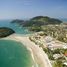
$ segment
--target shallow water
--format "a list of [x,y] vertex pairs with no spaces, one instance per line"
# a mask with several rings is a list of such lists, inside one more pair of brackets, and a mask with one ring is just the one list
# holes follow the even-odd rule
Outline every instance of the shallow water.
[[29,52],[25,46],[18,42],[10,40],[0,40],[0,67],[32,67],[32,60],[30,52]]
[[[24,45],[18,42],[17,42],[10,40],[0,40],[0,67],[32,67],[33,61],[30,53]],[[22,27],[17,24],[13,24],[9,22],[11,22],[11,20],[0,20],[0,27],[8,27],[14,30],[16,33],[22,35],[20,36],[27,34],[31,33],[26,29],[27,28]]]
[[7,27],[11,28],[18,34],[27,34],[32,33],[30,32],[25,28],[18,25],[19,24],[9,23],[13,20],[0,20],[0,27]]

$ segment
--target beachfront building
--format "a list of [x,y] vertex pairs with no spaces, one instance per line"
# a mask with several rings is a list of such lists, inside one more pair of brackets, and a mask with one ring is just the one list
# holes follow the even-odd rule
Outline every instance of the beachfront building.
[[61,57],[63,56],[60,54],[55,54],[53,55],[54,59],[62,58]]
[[67,67],[67,62],[65,62],[64,61],[63,66]]
[[66,49],[67,49],[67,44],[63,45],[63,48]]

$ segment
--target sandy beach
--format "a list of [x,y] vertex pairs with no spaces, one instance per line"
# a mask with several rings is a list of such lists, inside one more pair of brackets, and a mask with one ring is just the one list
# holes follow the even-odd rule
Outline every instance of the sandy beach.
[[[52,67],[52,66],[49,60],[47,54],[42,50],[43,49],[38,46],[34,44],[36,43],[33,43],[33,42],[29,40],[29,36],[21,36],[16,34],[12,34],[14,35],[11,35],[3,39],[8,39],[17,41],[23,43],[28,49],[31,53],[33,60],[36,65],[36,67]],[[31,66],[34,67],[34,66],[35,65]],[[37,66],[37,64],[38,64],[38,65]]]

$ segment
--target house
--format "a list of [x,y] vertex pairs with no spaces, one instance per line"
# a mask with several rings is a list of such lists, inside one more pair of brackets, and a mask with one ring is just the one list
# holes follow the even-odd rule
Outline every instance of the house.
[[64,54],[67,58],[67,50]]
[[62,46],[64,47],[62,48],[67,49],[67,44]]
[[48,36],[46,36],[45,39],[46,42],[48,43],[52,41],[54,39],[52,37]]
[[57,59],[63,56],[60,54],[55,54],[53,55],[54,59]]
[[62,63],[66,66],[67,66],[67,62]]

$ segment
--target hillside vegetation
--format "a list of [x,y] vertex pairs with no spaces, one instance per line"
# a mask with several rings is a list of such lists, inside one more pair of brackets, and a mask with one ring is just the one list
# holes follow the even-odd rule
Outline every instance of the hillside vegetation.
[[62,23],[62,21],[58,19],[47,17],[49,16],[38,16],[31,19],[33,21],[37,21],[44,22],[46,24],[58,24]]
[[58,19],[52,18],[45,16],[39,16],[32,18],[23,25],[24,26],[39,26],[51,24],[55,25],[56,24],[61,24],[62,22],[62,21]]
[[0,38],[9,36],[10,35],[14,33],[16,32],[11,29],[6,27],[0,27]]
[[63,27],[60,25],[57,26],[53,25],[46,25],[48,26],[43,27],[45,26],[42,26],[42,31],[44,31],[44,34],[48,36],[50,35],[51,36],[56,39],[60,41],[65,42],[67,43],[67,30]]
[[61,20],[53,18],[51,18],[47,16],[38,16],[31,18],[31,19],[26,21],[17,19],[12,21],[11,23],[17,23],[22,26],[24,27],[28,27],[28,29],[32,31],[36,31],[37,32],[42,30],[41,27],[42,26],[51,24],[54,25],[61,24],[63,22]]
[[25,27],[34,26],[40,26],[45,25],[52,24],[56,25],[54,24],[61,24],[62,22],[62,21],[58,19],[52,18],[45,16],[38,16],[31,18],[31,19],[26,21],[17,19],[12,21],[11,23],[17,23],[21,24]]

